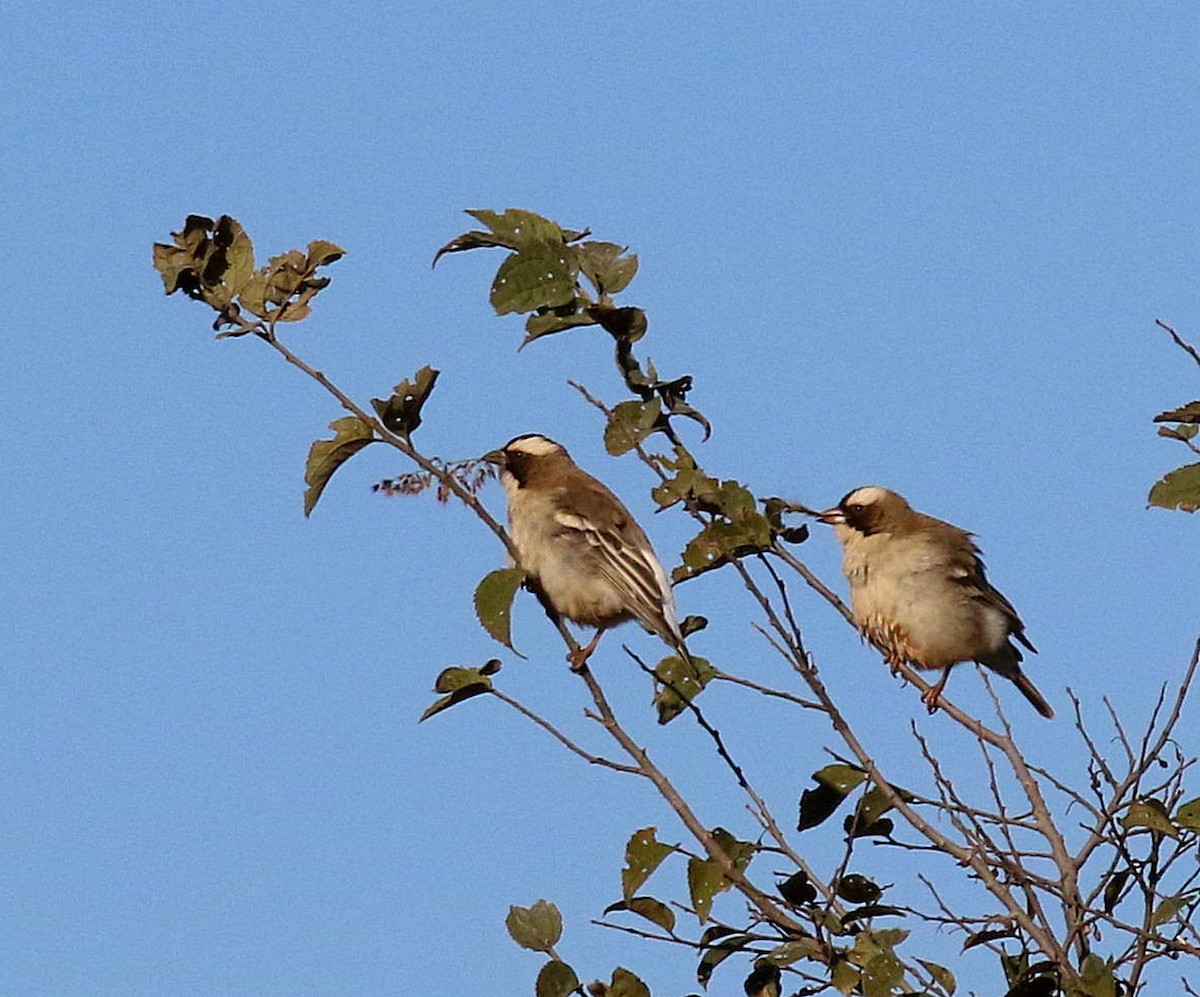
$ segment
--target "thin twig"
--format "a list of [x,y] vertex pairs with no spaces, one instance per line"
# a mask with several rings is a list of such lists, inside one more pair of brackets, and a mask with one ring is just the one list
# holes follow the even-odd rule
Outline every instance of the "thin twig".
[[1156,325],[1168,332],[1176,344],[1182,349],[1189,353],[1196,362],[1200,365],[1200,352],[1193,346],[1181,338],[1175,329],[1160,320],[1155,320]]
[[602,756],[596,755],[577,745],[551,723],[499,689],[492,687],[489,692],[550,734],[570,751],[589,763],[623,773],[644,776],[643,772],[637,767],[616,762]]

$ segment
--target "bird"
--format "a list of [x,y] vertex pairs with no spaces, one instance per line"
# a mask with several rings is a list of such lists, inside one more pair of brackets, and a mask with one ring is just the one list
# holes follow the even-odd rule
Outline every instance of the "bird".
[[921,670],[942,670],[941,678],[921,698],[931,713],[935,711],[953,665],[972,660],[1011,680],[1042,717],[1053,718],[1054,711],[1019,666],[1024,657],[1017,644],[1036,654],[1016,609],[987,579],[981,553],[969,531],[914,510],[899,493],[872,484],[849,492],[835,507],[817,513],[819,520],[832,525],[843,550],[843,569],[850,586],[853,620],[864,637],[881,652],[894,671],[905,661]]
[[548,614],[598,629],[589,644],[567,655],[574,671],[582,670],[605,630],[633,619],[661,639],[690,664],[670,582],[646,534],[617,496],[598,480],[578,467],[562,444],[537,433],[517,436],[500,448],[485,455],[482,459],[497,467],[506,495],[511,538],[519,564]]

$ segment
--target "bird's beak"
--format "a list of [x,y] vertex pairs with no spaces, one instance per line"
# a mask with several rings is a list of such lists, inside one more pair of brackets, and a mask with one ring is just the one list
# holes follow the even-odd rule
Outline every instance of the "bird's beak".
[[816,517],[822,522],[831,525],[841,525],[845,524],[845,515],[839,507],[834,507],[829,509],[816,513]]
[[502,468],[506,466],[507,460],[506,453],[502,450],[494,450],[484,455],[482,459],[484,461]]

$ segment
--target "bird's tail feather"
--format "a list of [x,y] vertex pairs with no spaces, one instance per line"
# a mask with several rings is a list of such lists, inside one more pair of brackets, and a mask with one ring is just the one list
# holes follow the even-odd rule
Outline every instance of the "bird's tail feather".
[[1053,719],[1054,711],[1026,675],[1018,669],[1015,675],[1009,676],[1020,691],[1039,713],[1048,719]]

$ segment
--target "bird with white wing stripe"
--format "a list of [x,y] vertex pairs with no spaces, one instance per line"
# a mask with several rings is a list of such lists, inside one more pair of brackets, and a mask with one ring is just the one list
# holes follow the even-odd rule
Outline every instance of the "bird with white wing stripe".
[[567,656],[574,669],[582,669],[606,629],[634,619],[690,661],[678,620],[670,582],[646,535],[618,497],[602,483],[576,466],[564,447],[542,435],[530,434],[517,437],[483,458],[498,467],[500,480],[506,491],[511,535],[521,565],[544,606],[560,617],[598,629],[590,643]]

